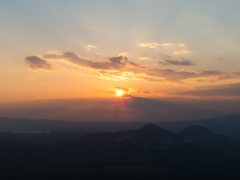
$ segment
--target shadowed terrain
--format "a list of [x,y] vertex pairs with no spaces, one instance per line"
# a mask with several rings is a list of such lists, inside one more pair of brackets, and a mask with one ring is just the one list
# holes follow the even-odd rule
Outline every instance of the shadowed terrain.
[[94,133],[80,132],[76,133],[64,132],[40,133],[0,133],[0,149],[1,159],[0,166],[1,168],[0,173],[1,177],[13,179],[26,177],[28,178],[43,179],[47,177],[49,179],[81,178],[86,179],[109,179],[113,178],[122,179],[146,179],[150,178],[175,179],[193,178],[196,179],[216,179],[229,177],[233,179],[239,177],[240,173],[240,158],[239,154],[240,150],[240,140],[214,133],[201,126],[190,126],[178,133],[175,133],[152,124],[148,124],[139,129],[125,130],[114,132],[98,132]]

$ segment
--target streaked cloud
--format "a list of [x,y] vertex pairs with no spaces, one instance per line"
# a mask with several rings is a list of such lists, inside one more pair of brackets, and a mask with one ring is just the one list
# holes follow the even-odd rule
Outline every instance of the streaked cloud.
[[86,46],[85,45],[86,51],[90,52],[92,48],[93,49],[97,48],[98,47],[88,44],[90,45]]
[[165,62],[161,61],[159,61],[159,64],[164,65],[176,65],[187,66],[191,66],[196,64],[191,62],[192,61],[184,60],[180,61],[172,60],[165,60]]
[[165,44],[161,44],[161,46],[175,46],[177,44],[171,43],[163,43]]
[[175,94],[185,96],[190,96],[207,97],[216,97],[214,96],[220,97],[222,96],[227,97],[225,96],[234,97],[239,96],[240,98],[240,83],[233,83],[235,84],[230,84],[215,86],[205,87],[201,87],[201,89],[197,89],[186,91],[179,92],[175,92]]
[[185,60],[183,57],[181,61],[177,60],[172,60],[172,56],[167,56],[169,55],[162,54],[162,59],[165,61],[159,61],[158,60],[159,64],[164,65],[171,65],[186,66],[192,66],[196,64],[188,60]]
[[108,58],[108,60],[103,62],[95,61],[90,60],[82,58],[79,56],[73,53],[69,52],[65,52],[61,54],[48,54],[43,56],[43,58],[48,59],[54,60],[58,60],[62,59],[71,63],[82,67],[94,69],[99,70],[115,70],[123,68],[126,66],[132,66],[140,68],[142,68],[144,67],[136,63],[133,63],[129,62],[126,56],[120,56],[116,57]]
[[144,93],[148,94],[152,92],[150,91],[145,91],[134,88],[119,87],[114,87],[114,89],[121,90],[122,90],[127,93]]
[[[109,58],[105,61],[92,60],[83,58],[71,52],[65,52],[61,53],[42,55],[42,59],[36,56],[27,57],[26,62],[34,69],[47,69],[51,70],[54,69],[52,65],[47,62],[47,60],[56,61],[65,61],[86,69],[91,72],[93,76],[95,76],[99,78],[115,80],[117,81],[131,79],[136,79],[143,80],[149,82],[162,82],[166,81],[175,82],[182,82],[185,80],[190,79],[198,81],[202,79],[211,79],[211,81],[219,81],[229,79],[234,79],[239,78],[238,71],[230,72],[214,71],[208,70],[204,70],[199,72],[195,71],[178,70],[168,69],[148,68],[140,64],[130,61],[127,57],[122,55],[115,57]],[[165,61],[160,64],[167,65],[171,65],[169,64],[187,66],[195,64],[187,60],[178,61],[174,60],[170,60],[170,56],[164,55],[166,56],[162,56]]]
[[182,49],[179,51],[174,51],[173,54],[182,54],[191,53],[189,52],[191,51]]
[[163,46],[173,46],[186,47],[186,45],[182,43],[178,44],[172,43],[164,43],[160,45]]
[[30,57],[26,57],[25,60],[31,68],[35,70],[40,69],[53,70],[55,69],[53,65],[47,62],[47,61],[36,56],[28,56]]
[[126,92],[129,92],[129,88],[119,87],[114,87],[114,89],[122,90]]
[[151,61],[153,59],[146,57],[140,57],[139,60],[143,60],[143,61],[147,60]]
[[151,48],[155,48],[160,44],[153,42],[148,42],[146,43],[142,43],[138,45],[141,47],[147,47]]
[[179,47],[186,47],[186,45],[182,43],[178,44]]

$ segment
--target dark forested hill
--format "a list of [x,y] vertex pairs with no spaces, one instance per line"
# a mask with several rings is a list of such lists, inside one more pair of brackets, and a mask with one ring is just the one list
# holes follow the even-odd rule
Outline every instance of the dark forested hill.
[[14,133],[4,132],[0,133],[0,177],[4,179],[27,179],[31,178],[38,179],[75,179],[79,178],[84,179],[106,179],[107,177],[121,179],[155,179],[156,177],[164,179],[179,179],[183,178],[206,179],[233,179],[240,176],[240,158],[239,154],[240,150],[240,140],[214,133],[201,126],[190,126],[178,133],[173,132],[160,127],[154,124],[148,124],[139,129],[125,130],[114,132],[99,132],[91,133],[69,132],[35,133]]

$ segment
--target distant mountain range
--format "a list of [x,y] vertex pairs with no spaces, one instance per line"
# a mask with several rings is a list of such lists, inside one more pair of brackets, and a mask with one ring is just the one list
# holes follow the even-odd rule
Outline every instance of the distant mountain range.
[[205,128],[201,126],[190,126],[185,129],[179,133],[175,133],[165,129],[163,129],[153,124],[148,124],[138,130],[130,130],[114,132],[103,132],[93,133],[87,134],[75,140],[69,141],[59,146],[66,151],[84,154],[84,153],[103,154],[119,153],[120,154],[125,153],[130,154],[153,153],[151,152],[160,153],[166,153],[173,152],[177,154],[183,154],[187,152],[191,154],[196,154],[201,155],[206,154],[214,152],[214,156],[219,157],[224,154],[225,157],[229,156],[238,156],[240,149],[240,140],[227,137],[223,135],[213,133],[209,131]]
[[190,126],[178,133],[177,133],[161,128],[154,124],[148,124],[139,129],[125,130],[114,132],[102,132],[90,133],[78,132],[74,133],[63,132],[41,133],[10,133],[4,132],[0,133],[0,154],[4,156],[1,158],[12,157],[28,157],[37,158],[36,154],[41,154],[41,156],[56,156],[52,153],[59,154],[64,157],[67,154],[72,154],[77,156],[82,155],[95,155],[103,157],[128,156],[128,155],[144,157],[147,155],[153,157],[165,154],[165,156],[180,158],[184,157],[191,161],[195,162],[200,156],[207,161],[210,159],[219,160],[224,162],[233,161],[240,159],[238,155],[240,150],[240,140],[231,138],[226,136],[210,132],[205,128],[201,126]]
[[92,132],[111,131],[115,131],[131,129],[137,129],[142,127],[145,125],[150,123],[174,132],[180,132],[185,128],[192,125],[196,125],[203,126],[215,133],[222,134],[234,138],[240,138],[240,115],[231,115],[227,116],[219,117],[209,119],[186,121],[159,122],[88,122],[74,121],[52,120],[44,120],[46,119],[39,120],[19,119],[0,117],[0,132],[50,132],[54,131],[63,132]]
[[[214,168],[216,179],[222,176],[219,172],[231,169],[233,173],[226,177],[239,177],[240,158],[239,154],[240,150],[240,140],[211,132],[203,126],[195,125],[189,126],[179,133],[176,133],[160,127],[154,124],[148,124],[139,129],[135,129],[123,130],[115,132],[95,132],[91,133],[83,132],[62,132],[40,133],[20,133],[0,132],[0,156],[1,160],[0,165],[0,174],[4,177],[15,179],[17,177],[23,177],[30,174],[31,179],[37,175],[58,177],[57,175],[62,173],[63,177],[74,177],[78,174],[95,173],[104,173],[111,172],[116,170],[126,172],[123,168],[127,168],[131,173],[139,172],[144,173],[148,172],[151,178],[153,173],[161,175],[162,171],[167,176],[166,168],[171,168],[171,172],[176,168],[184,168],[187,173],[194,173],[192,168],[201,169],[201,173],[203,172],[208,175],[210,168]],[[15,173],[8,174],[8,172],[13,172],[15,169]],[[221,170],[216,171],[216,168],[221,168]],[[201,175],[198,179],[202,179]]]

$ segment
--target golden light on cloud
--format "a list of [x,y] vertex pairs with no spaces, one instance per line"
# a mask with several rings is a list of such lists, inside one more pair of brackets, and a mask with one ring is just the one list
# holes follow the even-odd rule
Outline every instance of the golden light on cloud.
[[179,51],[174,51],[173,54],[183,54],[190,53],[190,51],[189,50],[185,50],[183,49]]
[[160,46],[173,46],[177,44],[172,43],[165,43]]
[[90,52],[92,48],[93,49],[97,48],[98,47],[88,44],[90,45],[86,46],[85,45],[86,51]]
[[151,48],[155,48],[160,44],[153,42],[148,42],[146,43],[142,43],[138,45],[141,47],[147,47]]
[[186,45],[182,43],[178,44],[179,47],[186,47]]
[[123,91],[121,90],[117,90],[116,93],[117,96],[122,96],[123,95]]
[[139,60],[144,60],[142,61],[149,60],[151,61],[153,59],[146,57],[140,57]]

